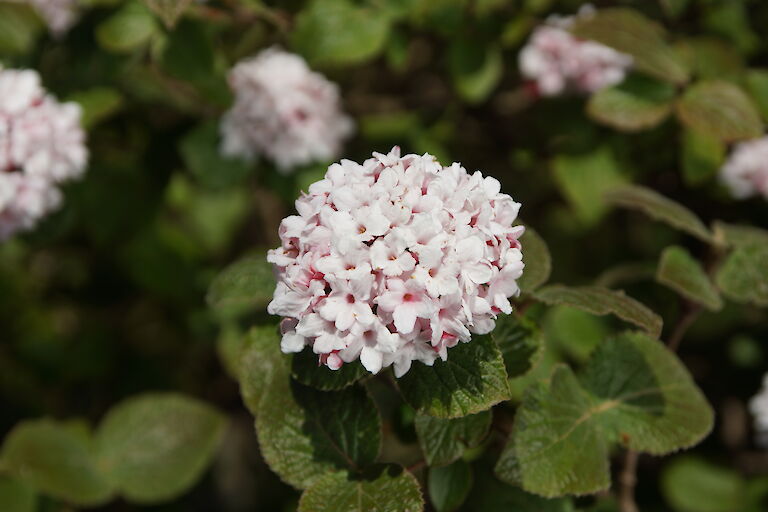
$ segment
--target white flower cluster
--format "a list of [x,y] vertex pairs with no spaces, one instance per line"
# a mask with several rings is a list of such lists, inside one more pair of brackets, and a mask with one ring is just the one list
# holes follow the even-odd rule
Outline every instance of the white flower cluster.
[[760,445],[768,447],[768,373],[763,378],[763,386],[759,393],[752,398],[749,404],[750,411],[754,417],[754,423],[757,436],[757,441]]
[[742,199],[757,195],[761,195],[768,200],[768,136],[762,138],[743,142],[737,145],[720,172],[720,179],[729,189],[735,198]]
[[57,36],[61,36],[67,32],[75,23],[78,17],[78,0],[28,0],[28,3],[35,9],[46,24],[53,35]]
[[[536,28],[527,44],[519,53],[519,64],[522,75],[534,82],[538,94],[545,96],[556,96],[568,91],[591,93],[608,86],[617,84],[624,80],[627,70],[632,65],[632,58],[597,42],[581,40],[573,36],[568,30],[575,18],[553,16],[548,19],[546,24]],[[590,6],[584,6],[578,13],[578,17],[590,16],[595,10]]]
[[294,167],[318,161],[327,161],[337,157],[344,139],[351,135],[354,123],[341,111],[339,88],[320,74],[310,70],[303,58],[276,48],[270,48],[251,58],[237,64],[229,74],[229,82],[235,94],[235,103],[221,121],[222,151],[225,155],[250,159],[262,154],[274,161],[281,171],[288,172]]
[[57,207],[61,201],[61,195],[58,185],[64,181],[78,177],[83,173],[88,156],[84,143],[85,135],[80,125],[81,111],[79,105],[72,103],[60,103],[43,89],[37,72],[29,70],[9,70],[0,68],[0,240],[5,239],[17,232],[32,228],[39,219]]
[[516,281],[523,273],[520,238],[525,228],[513,225],[521,205],[500,192],[500,182],[479,172],[470,175],[458,162],[444,168],[430,154],[401,156],[397,146],[387,155],[376,153],[362,164],[347,160],[331,165],[324,179],[313,184],[296,203],[299,215],[287,217],[280,225],[281,247],[270,251],[267,259],[277,267],[278,283],[268,313],[282,316],[282,351],[297,352],[310,344],[322,363],[334,370],[358,358],[372,374],[393,363],[396,377],[406,373],[415,359],[431,366],[437,357],[447,359],[447,349],[470,340],[471,333],[482,334],[492,331],[497,314],[512,312],[508,298],[520,292]]

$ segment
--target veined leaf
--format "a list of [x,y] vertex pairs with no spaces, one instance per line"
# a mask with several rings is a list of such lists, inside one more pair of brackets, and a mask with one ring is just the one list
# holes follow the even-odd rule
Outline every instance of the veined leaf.
[[757,110],[752,101],[743,90],[736,85],[728,82],[715,80],[706,80],[689,87],[677,103],[677,114],[683,123],[693,129],[707,133],[725,142],[730,142],[758,137],[763,134],[763,123]]
[[258,412],[263,398],[274,382],[279,380],[287,382],[290,375],[288,367],[288,356],[280,352],[280,335],[277,325],[254,326],[246,336],[243,348],[240,353],[239,374],[240,391],[246,406],[255,416]]
[[428,491],[431,502],[438,512],[451,512],[457,510],[464,502],[473,484],[473,477],[472,468],[464,460],[459,460],[448,466],[430,468],[428,476]]
[[578,380],[569,368],[560,366],[549,381],[531,387],[518,411],[510,440],[495,469],[500,478],[515,483],[520,483],[525,490],[549,497],[571,494],[593,493],[610,486],[609,451],[612,444],[619,443],[633,450],[661,455],[692,446],[709,433],[713,423],[713,411],[685,368],[675,355],[659,342],[639,333],[626,333],[600,345]]
[[452,419],[442,419],[424,415],[416,415],[415,426],[419,442],[427,462],[430,467],[446,465],[460,458],[466,450],[480,445],[487,435],[491,425],[492,416],[491,411],[484,411],[479,413]]
[[500,350],[504,361],[506,371],[509,378],[521,377],[530,371],[535,365],[543,347],[543,336],[537,325],[531,320],[525,317],[518,317],[514,315],[502,315],[497,318],[495,329],[489,334]]
[[763,229],[753,226],[747,225],[731,224],[720,221],[713,221],[712,228],[716,239],[726,245],[735,247],[740,246],[747,245],[758,242],[764,244],[768,243],[768,230]]
[[683,247],[673,246],[664,250],[657,271],[656,280],[674,290],[690,300],[700,304],[713,311],[721,309],[723,304],[719,294],[699,262],[693,258]]
[[640,75],[630,75],[625,81],[615,86],[602,89],[591,96],[587,106],[587,113],[595,120],[621,131],[630,132],[640,131],[655,127],[667,118],[673,107],[673,102],[676,92],[673,85]]
[[146,6],[138,0],[131,0],[123,5],[120,9],[96,27],[96,38],[101,46],[106,50],[117,53],[129,53],[147,44],[158,29],[155,18]]
[[712,241],[712,235],[700,219],[690,210],[678,203],[646,187],[635,185],[625,185],[609,190],[606,194],[606,199],[616,205],[631,209],[638,210],[655,219],[665,223],[675,228],[686,232],[708,243]]
[[372,469],[359,477],[336,473],[325,475],[303,493],[299,503],[298,512],[421,512],[423,508],[423,500],[418,482],[412,475],[399,466],[389,465],[382,465]]
[[653,337],[658,337],[661,332],[663,321],[658,315],[636,300],[629,297],[622,291],[596,286],[568,287],[561,285],[549,285],[535,292],[535,298],[550,305],[560,304],[577,308],[596,315],[602,315],[613,314],[621,319],[644,329]]
[[345,364],[338,370],[332,370],[318,362],[318,355],[314,353],[310,347],[306,347],[302,352],[293,355],[292,359],[291,374],[299,383],[321,390],[335,390],[342,389],[354,383],[367,373],[365,369],[359,361],[355,361]]
[[730,253],[716,275],[716,281],[723,294],[730,299],[742,303],[751,303],[758,306],[768,306],[768,241],[754,240],[756,241],[738,246]]

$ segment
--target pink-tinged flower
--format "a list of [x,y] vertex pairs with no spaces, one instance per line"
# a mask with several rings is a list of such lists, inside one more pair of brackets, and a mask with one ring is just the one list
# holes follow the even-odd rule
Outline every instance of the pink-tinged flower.
[[720,175],[721,182],[728,188],[733,196],[738,199],[743,199],[758,195],[768,200],[768,135],[761,138],[740,143],[736,147],[721,170]]
[[[624,80],[627,70],[632,64],[631,57],[599,43],[576,38],[567,30],[576,18],[553,16],[543,25],[535,29],[528,43],[519,53],[519,64],[522,75],[534,83],[537,93],[543,96],[556,96],[568,91],[591,93],[608,86],[617,84]],[[586,6],[578,12],[578,17],[589,17],[593,12],[592,6]]]
[[754,418],[755,430],[757,434],[757,442],[764,447],[768,447],[768,373],[763,378],[763,386],[759,393],[752,398],[749,404],[749,408]]
[[8,70],[0,68],[0,240],[5,239],[20,231],[32,229],[40,219],[59,206],[61,199],[59,185],[63,182],[80,177],[84,171],[88,157],[85,141],[85,134],[80,125],[81,110],[75,103],[60,103],[42,88],[38,73],[30,70]]
[[30,5],[35,9],[45,23],[52,34],[57,37],[63,36],[75,23],[78,17],[78,0],[27,0]]
[[225,114],[221,124],[223,154],[252,159],[260,154],[272,160],[282,172],[288,172],[295,167],[318,161],[326,161],[336,157],[340,151],[342,142],[352,134],[353,122],[342,112],[338,87],[318,73],[311,71],[302,57],[271,47],[252,58],[239,62],[229,74],[230,85],[235,94],[234,106]]
[[444,168],[431,155],[400,155],[399,147],[386,154],[374,153],[374,157],[360,164],[346,160],[330,166],[324,179],[314,184],[296,202],[297,215],[284,218],[279,230],[282,246],[268,253],[268,261],[274,263],[279,281],[267,311],[284,317],[282,351],[297,352],[310,345],[321,363],[334,370],[357,359],[373,374],[392,364],[398,378],[409,370],[414,359],[431,366],[438,357],[445,360],[451,347],[471,340],[472,333],[483,334],[493,329],[497,314],[512,312],[509,297],[520,293],[516,281],[524,270],[519,240],[524,228],[514,225],[520,205],[500,191],[500,183],[477,172],[471,175],[457,163]]

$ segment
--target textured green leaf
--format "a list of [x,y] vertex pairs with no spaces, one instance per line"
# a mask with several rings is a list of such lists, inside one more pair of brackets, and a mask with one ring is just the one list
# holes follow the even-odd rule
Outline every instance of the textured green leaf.
[[684,38],[676,44],[676,51],[685,58],[694,75],[700,79],[722,79],[736,82],[740,80],[744,71],[744,62],[739,52],[731,45],[718,38],[706,37]]
[[700,459],[689,456],[683,456],[675,459],[665,467],[661,477],[661,487],[667,502],[676,512],[728,512],[744,510],[746,494],[745,483],[736,473],[728,469],[719,467]]
[[499,83],[503,73],[503,61],[499,48],[475,41],[461,40],[455,40],[450,49],[449,56],[449,66],[455,88],[462,98],[469,103],[479,103],[485,100]]
[[348,0],[313,0],[297,15],[293,41],[298,50],[314,65],[336,65],[360,63],[373,57],[381,51],[387,39],[390,29],[390,18],[374,8],[356,5]]
[[428,491],[431,502],[438,512],[451,512],[457,510],[464,502],[473,484],[472,468],[462,459],[447,466],[430,468],[428,476]]
[[517,281],[520,288],[523,292],[530,293],[543,284],[548,280],[551,273],[551,256],[545,241],[539,235],[535,230],[526,224],[526,230],[520,240],[523,250],[525,267],[522,277]]
[[559,155],[555,157],[552,163],[556,181],[563,194],[574,209],[579,219],[588,225],[593,225],[603,217],[608,211],[608,205],[603,196],[605,192],[625,182],[620,165],[609,146],[602,146],[589,153],[572,155]]
[[0,477],[0,509],[4,512],[35,512],[37,499],[34,490],[24,483],[4,477]]
[[661,317],[636,300],[628,296],[622,291],[596,286],[568,287],[561,285],[549,285],[535,292],[535,298],[550,305],[560,304],[577,308],[596,315],[603,315],[612,314],[627,322],[631,323],[646,330],[651,336],[656,337],[660,335],[663,323]]
[[707,133],[689,129],[683,129],[682,140],[682,166],[684,178],[688,184],[695,185],[702,183],[716,175],[725,160],[726,146],[721,140]]
[[97,87],[87,90],[78,92],[70,96],[69,100],[76,102],[81,106],[83,114],[81,122],[85,128],[90,128],[114,114],[123,106],[123,97],[117,90],[105,87]]
[[543,338],[541,332],[533,321],[527,318],[513,315],[502,315],[497,319],[496,326],[490,335],[501,351],[508,377],[515,378],[526,374],[536,363],[543,345]]
[[293,355],[291,370],[292,376],[301,383],[320,390],[335,390],[342,389],[354,383],[367,373],[365,369],[359,361],[345,364],[338,370],[330,370],[327,366],[319,364],[318,355],[314,353],[310,347],[306,347],[302,352]]
[[754,226],[746,225],[731,224],[720,221],[714,221],[712,225],[712,229],[717,240],[726,245],[735,247],[755,243],[768,243],[768,230],[762,229]]
[[694,445],[710,432],[713,424],[713,412],[682,363],[662,343],[637,333],[626,333],[600,345],[578,380],[568,367],[559,367],[549,382],[540,383],[530,389],[518,411],[510,440],[499,461],[496,470],[501,479],[521,484],[524,489],[545,496],[593,493],[608,487],[610,483],[608,459],[612,443],[619,443],[633,450],[661,455]]
[[418,482],[412,475],[399,466],[383,465],[371,469],[361,476],[352,476],[336,473],[325,475],[303,493],[299,503],[298,512],[423,512],[423,500]]
[[100,45],[107,50],[117,53],[129,53],[145,45],[158,30],[154,16],[144,4],[137,0],[132,0],[124,5],[110,17],[96,27],[96,38]]
[[6,437],[0,457],[3,467],[12,475],[41,492],[73,504],[93,506],[105,503],[112,497],[113,489],[96,465],[92,440],[89,433],[79,426],[45,419],[19,423]]
[[230,187],[239,183],[254,170],[254,166],[244,160],[222,156],[219,147],[219,130],[217,122],[206,121],[200,124],[180,139],[179,146],[179,151],[187,168],[199,183],[211,188],[221,188]]
[[192,4],[193,0],[145,0],[146,3],[151,10],[163,21],[167,28],[173,28],[176,24],[178,20],[184,12]]
[[373,463],[379,452],[381,440],[381,424],[377,409],[365,390],[356,385],[340,391],[320,391],[286,379],[274,379],[262,400],[256,422],[257,435],[263,456],[271,468],[286,482],[298,488],[306,488],[327,473],[337,471],[358,471]]
[[637,11],[626,8],[599,9],[594,15],[577,18],[571,29],[572,33],[578,37],[599,42],[633,57],[633,65],[637,70],[651,75],[657,78],[679,84],[688,81],[688,71],[685,65],[665,40],[666,35],[662,27]]
[[725,142],[730,142],[758,137],[763,134],[763,125],[759,114],[753,102],[741,88],[729,82],[714,80],[706,80],[689,87],[677,103],[676,107],[678,116],[684,124],[693,129],[707,133]]
[[606,199],[615,205],[640,211],[653,218],[692,235],[706,242],[712,242],[712,235],[699,218],[687,208],[649,188],[637,185],[623,185],[623,186],[611,189],[606,194]]
[[29,51],[42,30],[43,26],[31,5],[2,2],[0,6],[0,55],[14,55],[23,54]]
[[206,297],[207,303],[218,316],[225,318],[231,318],[258,311],[266,307],[272,297],[275,286],[275,280],[272,269],[272,265],[266,261],[265,256],[261,254],[244,258],[232,264],[219,274],[212,282]]
[[579,362],[585,362],[597,346],[604,341],[610,331],[605,318],[596,316],[576,308],[564,306],[553,306],[547,311],[543,329],[548,338],[556,347],[558,351]]
[[417,415],[415,421],[415,427],[419,442],[428,465],[432,467],[446,465],[460,458],[466,450],[479,446],[487,435],[491,425],[492,417],[491,411],[484,411],[479,413],[452,419],[442,419],[424,415]]
[[107,414],[100,425],[96,435],[96,442],[99,453],[99,465],[105,476],[129,500],[141,503],[154,503],[172,499],[186,491],[198,480],[211,461],[224,432],[225,421],[221,414],[203,402],[176,393],[154,393],[132,397],[112,408]]
[[240,353],[239,376],[241,395],[247,407],[255,416],[258,412],[263,398],[275,381],[287,382],[289,377],[288,360],[289,356],[281,353],[280,346],[281,339],[278,327],[274,325],[254,326],[246,336],[243,348]]
[[621,131],[631,132],[645,130],[656,126],[666,119],[671,111],[676,91],[673,85],[640,75],[630,75],[626,80],[616,86],[605,88],[592,95],[587,106],[587,112],[593,119]]
[[768,70],[762,69],[754,69],[748,71],[746,77],[746,88],[761,113],[763,120],[768,122]]
[[684,248],[676,246],[666,248],[661,256],[660,262],[657,270],[656,279],[659,283],[666,285],[688,299],[704,306],[713,311],[721,309],[723,304],[718,292],[699,262],[692,257]]
[[571,512],[575,511],[570,499],[546,499],[526,492],[516,486],[512,486],[497,479],[490,470],[482,466],[475,466],[476,473],[475,484],[462,510],[468,512]]
[[437,360],[432,367],[415,362],[410,371],[398,380],[399,387],[403,396],[407,402],[420,412],[440,418],[454,418],[476,413],[488,409],[494,405],[509,398],[508,378],[504,366],[504,362],[500,352],[490,336],[475,336],[469,343],[461,343],[449,350],[447,361]]
[[768,242],[757,240],[753,242],[738,246],[730,253],[716,275],[716,283],[726,297],[734,301],[742,303],[750,303],[760,306],[768,306]]

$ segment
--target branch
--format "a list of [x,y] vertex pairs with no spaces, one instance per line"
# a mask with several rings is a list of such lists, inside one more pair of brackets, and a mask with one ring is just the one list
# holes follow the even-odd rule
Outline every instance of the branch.
[[636,473],[639,454],[632,450],[627,450],[625,456],[625,460],[623,469],[620,478],[619,508],[621,512],[640,512],[634,498],[634,493],[637,480]]

